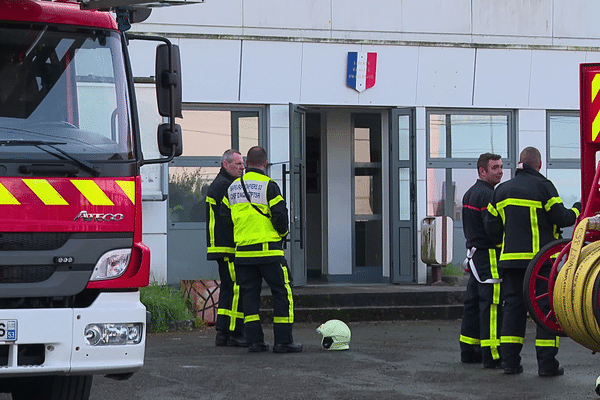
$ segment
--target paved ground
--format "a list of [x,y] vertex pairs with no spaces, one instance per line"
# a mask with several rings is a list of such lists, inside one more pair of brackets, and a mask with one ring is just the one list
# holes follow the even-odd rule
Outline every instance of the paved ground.
[[[91,400],[126,398],[130,400],[235,399],[373,399],[575,399],[600,399],[594,392],[594,383],[600,371],[600,359],[585,348],[566,338],[562,340],[559,358],[566,370],[565,376],[553,378],[538,378],[533,346],[534,324],[529,322],[523,357],[524,373],[516,376],[504,376],[500,370],[485,370],[479,365],[467,365],[459,363],[458,348],[459,321],[401,321],[403,322],[359,323],[349,324],[353,334],[350,350],[339,352],[324,351],[320,347],[320,336],[313,325],[295,324],[295,340],[304,344],[306,350],[301,354],[247,353],[246,349],[214,347],[214,329],[150,335],[147,346],[146,367],[128,381],[117,382],[101,377],[95,377]],[[267,341],[272,342],[270,326],[265,329]]]

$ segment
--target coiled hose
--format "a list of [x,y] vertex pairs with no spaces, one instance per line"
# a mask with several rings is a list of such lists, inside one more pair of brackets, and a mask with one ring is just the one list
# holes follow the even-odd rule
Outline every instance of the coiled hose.
[[591,229],[600,230],[600,218],[596,217],[584,218],[577,226],[574,232],[568,257],[562,268],[557,275],[553,291],[553,307],[556,318],[561,327],[570,338],[595,352],[600,351],[600,328],[594,312],[594,302],[598,303],[598,285],[600,270],[600,240],[585,245],[586,230]]

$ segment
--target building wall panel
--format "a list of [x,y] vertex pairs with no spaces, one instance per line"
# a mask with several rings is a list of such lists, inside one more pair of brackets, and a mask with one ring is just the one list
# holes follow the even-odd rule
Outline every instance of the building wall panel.
[[300,98],[301,70],[302,66],[302,43],[285,42],[243,41],[241,72],[241,90],[240,101],[246,103],[273,103],[298,102]]
[[533,1],[513,0],[494,1],[484,0],[472,0],[473,34],[479,34],[513,36],[529,36],[533,37],[552,36],[552,10],[553,0],[537,0]]
[[477,49],[473,102],[473,106],[491,108],[497,107],[502,108],[516,108],[527,107],[529,99],[531,50],[499,49]]
[[475,49],[466,48],[420,47],[419,52],[417,83],[417,105],[436,106],[469,107],[472,103],[472,93]]
[[236,102],[239,98],[240,56],[240,41],[234,40],[205,40],[181,39],[180,46],[182,69],[182,97],[184,102]]
[[404,32],[410,32],[431,33],[435,32],[453,34],[467,35],[471,33],[471,0],[455,0],[451,1],[443,0],[421,0],[419,1],[409,1],[399,2],[402,6],[402,25],[401,27]]
[[303,1],[291,0],[263,0],[259,1],[246,1],[243,5],[243,22],[245,26],[256,27],[271,28],[329,30],[331,18],[330,15],[330,0],[307,0]]
[[579,64],[585,62],[585,53],[573,51],[548,51],[540,50],[532,52],[531,82],[529,107],[547,109],[579,109]]
[[326,45],[314,43],[303,43],[303,49],[301,90],[299,102],[303,104],[358,104],[358,92],[350,89],[346,86],[347,54],[350,51],[361,51],[361,46],[342,44],[330,44]]
[[362,46],[361,51],[377,53],[377,63],[376,82],[374,87],[364,91],[358,96],[358,102],[362,105],[392,105],[403,106],[415,104],[416,99],[418,62],[418,47],[414,46]]

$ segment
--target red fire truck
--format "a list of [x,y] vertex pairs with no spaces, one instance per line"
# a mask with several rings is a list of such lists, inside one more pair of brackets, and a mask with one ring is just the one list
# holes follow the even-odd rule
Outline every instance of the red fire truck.
[[[182,153],[181,131],[174,121],[181,113],[181,92],[178,49],[167,40],[155,37],[138,37],[120,32],[114,13],[91,9],[89,0],[83,2],[24,0],[0,0],[0,392],[11,392],[14,399],[88,399],[93,375],[100,374],[124,380],[143,366],[147,316],[138,291],[149,282],[150,251],[142,242],[142,205],[140,169],[143,164],[165,162]],[[157,41],[156,76],[159,114],[169,120],[158,127],[158,147],[163,157],[151,161],[143,158],[133,81],[127,49],[128,41],[140,38]]]

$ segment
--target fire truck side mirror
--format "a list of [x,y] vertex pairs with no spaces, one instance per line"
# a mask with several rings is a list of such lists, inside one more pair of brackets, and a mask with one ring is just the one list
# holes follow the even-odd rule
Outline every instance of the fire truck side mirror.
[[158,140],[159,150],[162,156],[170,156],[177,157],[181,155],[183,151],[182,140],[181,126],[177,124],[174,124],[175,129],[173,131],[171,128],[171,124],[165,123],[158,126]]
[[155,69],[157,99],[159,114],[164,117],[174,118],[177,117],[182,118],[182,105],[181,67],[179,47],[175,45],[160,44],[156,50],[156,60]]

